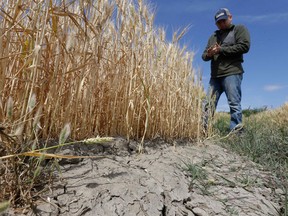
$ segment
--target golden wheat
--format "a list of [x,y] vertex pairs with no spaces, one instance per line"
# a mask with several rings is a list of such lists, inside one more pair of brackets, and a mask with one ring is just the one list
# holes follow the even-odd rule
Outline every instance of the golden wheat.
[[139,0],[137,4],[130,0],[123,0],[73,1],[39,1],[6,1],[2,3],[0,31],[0,44],[2,48],[0,52],[0,110],[1,122],[14,134],[23,139],[32,139],[36,136],[45,138],[58,136],[64,124],[70,123],[71,129],[71,136],[75,139],[81,139],[97,135],[113,136],[118,135],[136,138],[149,138],[159,135],[165,138],[184,137],[194,138],[200,135],[201,99],[203,94],[202,85],[192,66],[193,54],[178,46],[178,41],[187,29],[182,32],[175,34],[171,43],[166,41],[164,30],[153,27],[154,15],[146,4]]

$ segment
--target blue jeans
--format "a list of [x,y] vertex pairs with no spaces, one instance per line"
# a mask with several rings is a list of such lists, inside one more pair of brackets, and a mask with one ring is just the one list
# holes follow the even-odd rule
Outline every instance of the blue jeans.
[[[241,83],[243,78],[243,74],[237,74],[219,78],[211,78],[209,84],[210,85],[208,95],[208,101],[210,101],[210,103],[205,104],[205,112],[207,116],[207,111],[208,109],[212,109],[212,117],[216,109],[219,99],[222,93],[225,92],[228,102],[230,109],[230,130],[231,130],[237,125],[241,123],[242,123],[242,119],[241,96],[242,96],[241,89]],[[207,107],[207,104],[211,104],[209,105]],[[209,120],[206,120],[206,124],[207,122]]]

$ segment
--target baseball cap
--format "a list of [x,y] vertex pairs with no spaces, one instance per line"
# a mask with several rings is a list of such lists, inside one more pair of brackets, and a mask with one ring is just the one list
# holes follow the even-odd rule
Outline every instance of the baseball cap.
[[228,19],[228,16],[231,15],[231,14],[227,8],[221,8],[216,12],[215,16],[215,20],[216,24],[219,20],[224,20]]

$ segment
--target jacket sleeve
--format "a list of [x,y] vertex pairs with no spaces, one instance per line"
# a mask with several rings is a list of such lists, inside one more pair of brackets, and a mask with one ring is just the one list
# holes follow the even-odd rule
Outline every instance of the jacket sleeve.
[[205,61],[208,61],[212,59],[212,57],[207,57],[207,51],[210,46],[212,46],[213,34],[209,39],[205,49],[202,55],[202,59]]
[[246,27],[242,25],[238,25],[236,26],[235,27],[235,44],[230,46],[224,46],[220,48],[220,53],[226,56],[229,56],[240,55],[248,52],[250,48],[250,35]]

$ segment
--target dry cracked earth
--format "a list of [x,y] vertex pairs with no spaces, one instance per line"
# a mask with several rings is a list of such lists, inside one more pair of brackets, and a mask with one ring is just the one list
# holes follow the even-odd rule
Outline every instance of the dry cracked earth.
[[269,215],[274,216],[279,215],[283,192],[276,184],[277,179],[273,174],[266,171],[256,164],[219,146],[206,142],[198,145],[184,141],[174,141],[173,145],[159,139],[145,143],[145,151],[142,155],[136,153],[137,143],[118,138],[111,143],[98,145],[78,145],[62,150],[63,154],[91,155],[89,156],[104,155],[104,158],[96,158],[68,160],[64,159],[59,162],[62,169],[61,180],[55,182],[49,193],[43,194],[37,205],[36,211],[27,213],[26,215],[54,216],[58,215],[77,216],[180,216],[199,216],[230,215],[257,216]]

